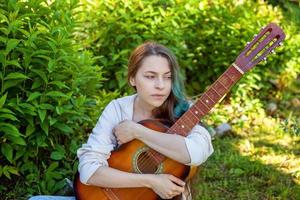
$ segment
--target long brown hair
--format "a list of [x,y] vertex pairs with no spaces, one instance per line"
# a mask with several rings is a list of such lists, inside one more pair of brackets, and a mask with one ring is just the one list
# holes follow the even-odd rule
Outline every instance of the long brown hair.
[[[182,112],[186,110],[184,90],[183,89],[183,85],[182,81],[179,76],[179,66],[175,56],[169,49],[162,45],[152,41],[148,41],[140,45],[134,49],[130,56],[128,66],[128,81],[130,84],[130,78],[134,77],[141,66],[143,59],[148,56],[154,55],[163,57],[167,59],[170,66],[172,77],[172,88],[170,94],[166,100],[160,107],[156,108],[152,111],[152,115],[156,118],[170,120],[172,124],[177,119],[182,113]],[[137,89],[134,87],[135,91]]]

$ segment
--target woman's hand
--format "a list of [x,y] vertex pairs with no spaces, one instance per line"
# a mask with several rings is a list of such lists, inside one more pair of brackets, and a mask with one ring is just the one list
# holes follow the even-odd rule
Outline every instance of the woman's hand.
[[184,188],[185,182],[178,178],[172,175],[168,174],[156,174],[158,175],[153,175],[150,181],[150,188],[158,195],[162,198],[165,199],[170,199],[174,197],[175,196],[179,195],[184,192]]
[[114,127],[113,131],[116,137],[119,146],[120,145],[126,143],[136,138],[136,136],[138,132],[143,126],[133,121],[129,120],[125,120],[121,122],[116,126]]

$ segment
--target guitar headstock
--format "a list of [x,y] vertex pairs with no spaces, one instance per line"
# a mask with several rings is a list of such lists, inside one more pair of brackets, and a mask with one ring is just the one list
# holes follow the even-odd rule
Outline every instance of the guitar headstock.
[[253,40],[249,43],[246,46],[240,55],[236,58],[235,63],[243,72],[246,72],[252,68],[256,65],[261,61],[266,59],[266,57],[271,53],[269,52],[274,52],[274,49],[279,46],[280,46],[285,37],[285,35],[281,28],[276,25],[277,24],[271,23],[266,26],[267,27],[262,28],[262,29],[258,35],[255,35]]

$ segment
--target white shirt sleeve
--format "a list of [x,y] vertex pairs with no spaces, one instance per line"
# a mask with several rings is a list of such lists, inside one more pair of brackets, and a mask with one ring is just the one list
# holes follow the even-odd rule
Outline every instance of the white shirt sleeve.
[[211,141],[211,137],[208,131],[203,127],[199,125],[196,125],[191,131],[189,135],[188,136],[184,138],[191,160],[192,161],[188,165],[198,166],[207,160],[207,158],[214,152],[213,147]]
[[83,184],[87,184],[87,182],[90,178],[100,166],[109,166],[107,161],[111,154],[111,151],[116,147],[117,143],[115,137],[112,132],[113,128],[117,125],[119,121],[117,112],[115,108],[114,101],[113,99],[107,106],[102,113],[96,125],[93,129],[88,139],[87,143],[82,145],[82,147],[77,150],[77,156],[79,160],[78,170],[80,174],[80,180]]

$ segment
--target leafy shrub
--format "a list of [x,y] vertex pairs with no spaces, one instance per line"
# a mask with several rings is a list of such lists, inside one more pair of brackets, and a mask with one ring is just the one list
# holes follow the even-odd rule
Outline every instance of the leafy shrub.
[[[126,66],[130,51],[139,44],[147,40],[155,40],[171,48],[175,53],[180,63],[183,73],[188,81],[187,90],[190,95],[195,95],[200,93],[218,77],[231,64],[241,51],[246,43],[259,31],[261,27],[271,22],[277,23],[283,27],[290,39],[289,35],[295,32],[290,30],[290,25],[283,18],[281,10],[262,1],[257,2],[249,1],[226,1],[225,5],[223,1],[162,1],[158,0],[152,1],[132,1],[128,2],[109,0],[90,3],[83,1],[82,14],[80,19],[84,21],[85,26],[80,29],[77,39],[84,42],[84,48],[92,50],[97,55],[102,55],[97,63],[107,69],[109,81],[104,87],[108,89],[120,88],[122,92],[127,91],[126,84]],[[289,40],[283,50],[278,49],[279,55],[270,57],[270,63],[260,67],[251,74],[257,74],[251,78],[260,77],[262,84],[248,90],[247,95],[258,94],[254,91],[260,90],[265,81],[286,67],[287,58],[294,52],[295,48],[289,49],[293,46]],[[247,77],[241,82],[247,85]]]
[[[282,101],[283,90],[288,87],[300,72],[299,48],[300,44],[298,25],[289,19],[299,14],[287,15],[283,9],[278,6],[269,5],[267,1],[220,1],[162,1],[158,0],[150,1],[132,1],[128,2],[109,0],[107,1],[95,1],[91,3],[87,1],[83,1],[82,13],[80,19],[86,25],[80,29],[76,39],[84,43],[84,48],[93,51],[95,55],[102,55],[96,63],[104,68],[109,79],[104,88],[108,89],[119,88],[122,94],[129,91],[126,85],[126,66],[130,51],[139,44],[147,40],[157,41],[169,47],[176,55],[180,64],[182,73],[186,80],[186,89],[189,96],[195,97],[201,93],[218,78],[235,59],[243,49],[246,43],[252,40],[253,36],[258,33],[261,28],[272,21],[282,27],[287,36],[283,46],[276,49],[276,55],[269,55],[266,63],[262,62],[243,77],[229,94],[227,100],[236,107],[244,110],[229,118],[239,117],[250,112],[264,112],[264,106],[270,101]],[[279,88],[274,88],[273,81],[278,83]],[[287,7],[289,11],[293,8]]]
[[[41,0],[23,1],[17,1],[10,0],[0,4],[0,52],[0,142],[1,148],[0,161],[1,193],[10,188],[18,181],[27,191],[21,191],[33,194],[38,192],[46,194],[56,192],[63,187],[65,177],[72,176],[76,169],[75,158],[76,151],[83,137],[87,135],[88,131],[96,117],[96,104],[94,96],[98,94],[103,80],[102,74],[103,70],[95,64],[95,57],[87,51],[80,51],[80,44],[74,43],[74,33],[79,25],[74,18],[76,14],[75,10],[78,5],[78,1],[57,1],[50,3]],[[11,182],[12,176],[17,179]]]

